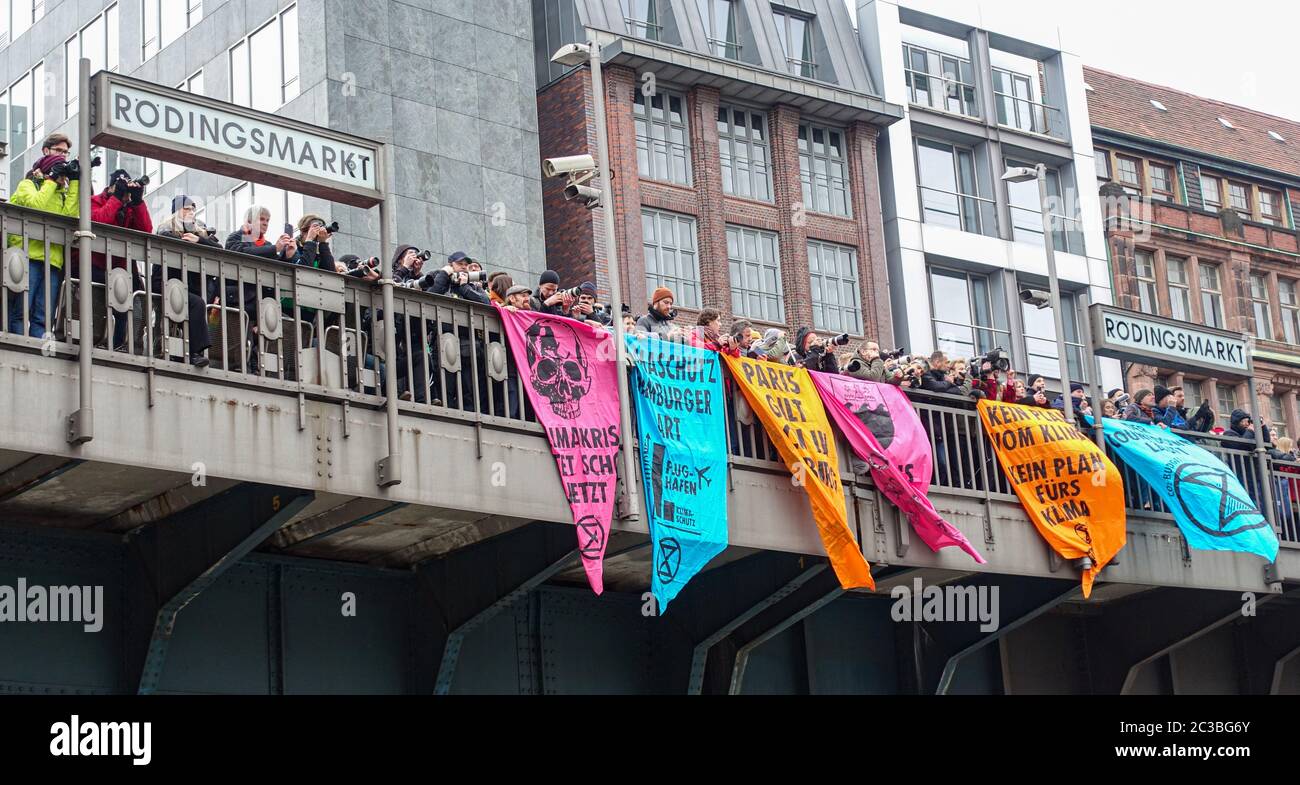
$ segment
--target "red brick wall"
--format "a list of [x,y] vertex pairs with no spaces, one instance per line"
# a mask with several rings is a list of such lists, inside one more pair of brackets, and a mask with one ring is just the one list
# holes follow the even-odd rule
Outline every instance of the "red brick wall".
[[[588,122],[592,104],[589,72],[586,68],[575,70],[538,93],[539,147],[540,159],[594,153],[594,125]],[[593,212],[576,202],[566,202],[563,197],[564,180],[560,178],[542,178],[543,211],[547,267],[560,273],[562,282],[586,280],[595,276],[593,261],[595,256]],[[536,286],[537,281],[526,281],[525,285]]]
[[[716,87],[698,86],[686,92],[692,175],[690,186],[641,179],[637,174],[633,92],[642,86],[635,70],[615,65],[604,71],[618,248],[625,302],[642,314],[647,300],[640,214],[642,206],[691,216],[696,219],[701,305],[722,311],[725,323],[732,319],[726,229],[729,223],[778,233],[786,322],[792,329],[812,323],[812,307],[807,252],[808,238],[856,248],[864,335],[892,344],[892,329],[880,205],[875,126],[860,122],[845,130],[853,217],[840,217],[804,211],[797,148],[799,110],[789,106],[767,107],[774,201],[765,202],[723,194],[716,119],[721,100]],[[605,261],[602,210],[591,211],[562,199],[563,180],[552,178],[543,183],[548,268],[558,270],[565,281],[595,277],[602,299],[608,296],[608,270]],[[581,68],[538,93],[541,157],[593,153],[596,149],[589,72]],[[681,322],[693,324],[696,310],[682,309]]]

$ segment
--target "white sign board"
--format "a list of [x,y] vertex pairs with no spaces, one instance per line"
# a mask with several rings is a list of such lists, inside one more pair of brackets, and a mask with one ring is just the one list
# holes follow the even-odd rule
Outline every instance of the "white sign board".
[[1243,335],[1099,304],[1090,307],[1096,353],[1100,355],[1176,369],[1230,377],[1245,377],[1252,373],[1250,345]]
[[378,143],[181,91],[167,88],[102,70],[92,78],[92,141],[124,151],[290,189],[366,208],[382,201]]

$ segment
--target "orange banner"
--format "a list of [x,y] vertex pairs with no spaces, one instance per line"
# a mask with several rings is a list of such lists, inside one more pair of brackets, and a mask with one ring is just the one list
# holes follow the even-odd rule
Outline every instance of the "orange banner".
[[866,587],[874,590],[875,586],[869,567],[848,524],[843,490],[839,477],[839,464],[833,428],[806,369],[769,362],[722,355],[733,377],[778,450],[796,482],[807,490],[816,524],[832,566],[841,585],[846,589]]
[[1003,469],[1029,517],[1052,548],[1064,559],[1090,558],[1094,565],[1084,572],[1082,582],[1084,596],[1089,597],[1097,574],[1126,543],[1124,492],[1120,472],[1096,444],[1079,432],[1060,410],[983,400],[978,401],[979,413]]

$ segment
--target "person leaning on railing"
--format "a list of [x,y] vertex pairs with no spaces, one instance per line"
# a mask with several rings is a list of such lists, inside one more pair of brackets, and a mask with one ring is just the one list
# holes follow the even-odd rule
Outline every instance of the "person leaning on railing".
[[[188,308],[189,362],[197,367],[206,367],[209,361],[205,354],[210,345],[210,339],[206,317],[206,303],[219,304],[218,286],[214,277],[210,276],[200,285],[200,273],[192,269],[187,275]],[[162,236],[209,247],[221,247],[213,232],[195,217],[196,205],[188,196],[180,195],[172,200],[172,213],[157,225],[155,233]],[[151,273],[151,288],[155,295],[165,295],[162,280],[162,266],[154,264]],[[168,279],[181,279],[181,269],[170,267],[167,272]]]
[[[42,146],[42,156],[24,180],[20,181],[9,198],[9,203],[58,215],[77,217],[79,213],[79,167],[70,167],[66,157],[71,149],[71,142],[67,136],[58,133],[49,135]],[[45,275],[45,241],[33,239],[28,242],[27,251],[29,274],[26,298],[29,321],[29,335],[43,338],[46,332],[45,293],[48,284],[51,308],[57,303],[62,280],[65,251],[63,245],[49,244],[49,281]],[[8,328],[11,333],[23,334],[23,294],[10,294]],[[9,234],[6,241],[7,248],[22,246],[22,236]]]
[[[110,174],[105,189],[91,196],[91,221],[149,233],[153,232],[153,222],[144,200],[144,185],[136,180],[126,169],[117,169]],[[110,262],[104,253],[94,252],[91,259],[93,283],[106,284],[107,268]],[[112,347],[117,351],[126,351],[127,319],[118,317],[115,321]],[[134,282],[137,276],[124,257],[113,256],[110,266],[130,270]],[[74,261],[72,275],[78,275],[78,264]],[[133,289],[139,289],[140,285],[133,285]]]

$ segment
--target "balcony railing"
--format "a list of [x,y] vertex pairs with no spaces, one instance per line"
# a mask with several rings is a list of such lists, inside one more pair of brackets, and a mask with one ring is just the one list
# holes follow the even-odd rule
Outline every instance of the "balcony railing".
[[[385,405],[384,365],[397,362],[399,408],[408,415],[447,417],[542,435],[522,385],[529,372],[514,366],[497,311],[491,307],[402,287],[395,292],[393,318],[384,313],[380,286],[361,280],[96,223],[92,251],[109,256],[110,272],[91,288],[95,362],[228,386],[251,386],[338,404],[380,409]],[[40,286],[37,296],[49,299],[50,334],[27,337],[32,318],[24,297],[25,259],[11,246],[5,253],[0,325],[22,327],[24,333],[0,332],[2,347],[73,358],[77,350],[77,279],[71,247],[76,221],[3,203],[0,218],[7,245],[36,243],[48,283],[52,249],[64,246],[67,276],[60,286]],[[934,454],[933,492],[1012,502],[1016,500],[982,427],[973,399],[909,391]],[[779,455],[760,424],[732,394],[728,401],[728,443],[733,465],[783,472]],[[1300,463],[1270,461],[1266,480],[1272,484],[1279,534],[1288,543],[1300,544]],[[1188,432],[1189,437],[1224,460],[1257,499],[1262,486],[1251,442]],[[1173,520],[1156,493],[1118,460],[1124,475],[1127,505],[1131,514]],[[202,298],[212,366],[198,369],[187,362],[192,349],[186,304],[192,292]],[[840,445],[844,473],[860,484],[870,483],[865,467],[855,467],[847,446]],[[389,321],[396,323],[397,356],[389,359],[383,351],[383,331]]]
[[1061,109],[1047,104],[995,90],[993,94],[997,112],[997,119],[1000,126],[1060,139],[1065,137],[1064,122],[1064,115]]
[[[1084,244],[1081,221],[1063,214],[1049,213],[1049,218],[1053,227],[1052,234],[1055,251],[1084,255]],[[1041,212],[1038,208],[1029,208],[1010,205],[1014,241],[1034,244],[1041,247],[1043,243],[1043,232]]]
[[918,186],[923,222],[946,226],[968,232],[990,236],[997,236],[996,203],[994,199],[926,186]]
[[[911,45],[904,44],[904,73],[909,95],[909,103],[972,117],[978,116],[972,66],[970,60]],[[914,67],[917,57],[922,59],[928,68],[938,66],[942,71],[921,70]],[[961,74],[964,70],[972,79],[964,79]]]

